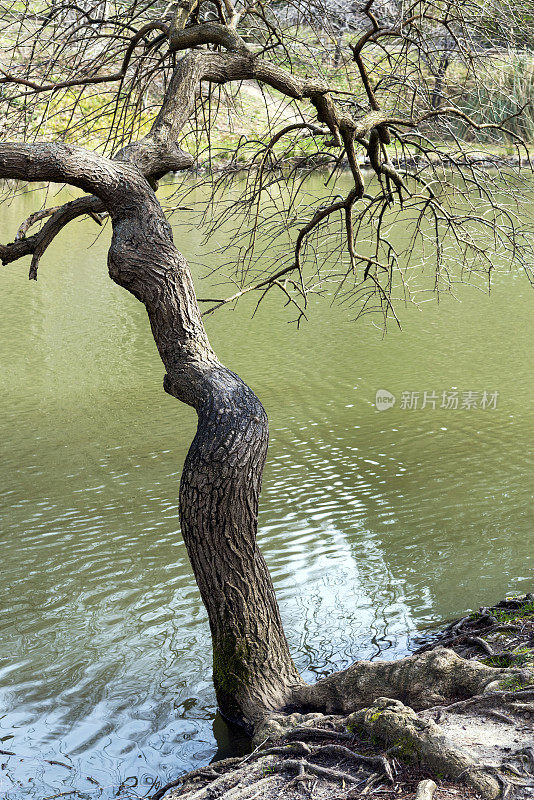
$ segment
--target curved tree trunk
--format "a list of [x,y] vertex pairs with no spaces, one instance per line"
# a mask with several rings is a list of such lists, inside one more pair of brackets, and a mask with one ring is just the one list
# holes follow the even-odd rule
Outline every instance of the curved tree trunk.
[[258,502],[268,440],[267,417],[261,404],[249,387],[236,375],[220,365],[215,365],[206,380],[205,397],[198,408],[198,430],[185,461],[180,490],[180,510],[183,536],[209,618],[213,642],[213,676],[219,707],[226,716],[237,721],[254,722],[265,710],[280,708],[285,705],[288,689],[300,679],[290,657],[270,576],[256,541]]
[[213,678],[219,707],[226,718],[252,727],[266,712],[283,707],[293,686],[302,682],[289,653],[269,572],[256,542],[259,495],[268,442],[268,416],[254,393],[240,378],[219,362],[209,344],[198,307],[188,264],[172,243],[172,231],[150,189],[145,203],[113,221],[113,237],[109,255],[109,273],[114,281],[134,294],[146,306],[156,343],[167,372],[163,381],[166,392],[197,409],[198,428],[184,465],[180,488],[180,513],[182,534],[209,619],[213,644]]

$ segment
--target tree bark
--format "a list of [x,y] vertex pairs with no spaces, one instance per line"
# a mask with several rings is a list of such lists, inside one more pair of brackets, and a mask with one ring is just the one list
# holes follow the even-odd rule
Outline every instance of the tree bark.
[[218,364],[210,372],[203,391],[204,397],[198,409],[198,430],[186,459],[180,489],[180,506],[182,533],[209,618],[213,643],[213,674],[218,703],[225,716],[237,721],[256,722],[265,711],[284,707],[291,685],[300,681],[289,655],[271,580],[265,563],[256,543],[258,501],[268,441],[267,417],[261,404],[249,387],[235,374]]

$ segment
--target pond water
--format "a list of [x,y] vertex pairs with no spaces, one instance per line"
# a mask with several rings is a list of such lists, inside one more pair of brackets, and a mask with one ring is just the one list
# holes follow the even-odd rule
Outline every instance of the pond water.
[[[195,428],[195,414],[161,391],[163,372],[142,306],[108,279],[106,266],[107,230],[95,241],[92,221],[71,225],[56,241],[41,265],[39,282],[27,282],[27,264],[13,264],[0,271],[1,301],[0,493],[2,497],[0,637],[0,749],[16,755],[0,755],[0,792],[5,799],[43,798],[72,790],[72,797],[113,797],[124,780],[134,796],[146,793],[156,778],[166,781],[242,744],[215,714],[208,624],[178,530],[179,471]],[[209,337],[222,360],[251,383],[270,415],[271,441],[261,506],[259,539],[272,572],[291,648],[300,669],[310,681],[359,658],[394,658],[408,652],[413,635],[437,621],[533,587],[532,431],[534,422],[534,378],[532,360],[534,292],[521,274],[500,277],[490,297],[469,287],[459,290],[460,300],[402,310],[404,331],[392,330],[385,338],[368,320],[354,324],[325,301],[318,301],[309,322],[296,331],[279,305],[269,301],[252,320],[248,303],[208,318]],[[5,242],[37,200],[20,198],[2,214],[0,237]],[[479,392],[477,408],[440,409],[442,391]],[[187,256],[201,253],[200,234],[176,228],[176,241]],[[376,390],[387,390],[398,397],[394,408],[379,413],[375,405]],[[404,391],[421,393],[417,409],[402,408]],[[437,408],[420,408],[424,390],[438,394]],[[496,407],[480,408],[482,392],[498,393]]]

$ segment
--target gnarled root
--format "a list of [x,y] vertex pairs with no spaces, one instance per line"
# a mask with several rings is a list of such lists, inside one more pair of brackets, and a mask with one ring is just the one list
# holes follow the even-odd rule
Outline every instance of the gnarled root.
[[[229,769],[220,773],[220,765],[184,777],[181,789],[168,796],[173,799],[185,796],[190,800],[255,800],[276,797],[280,800],[295,800],[300,789],[314,791],[319,787],[319,796],[338,798],[341,789],[351,797],[360,797],[372,786],[379,784],[395,788],[397,763],[401,775],[406,763],[410,764],[409,771],[421,768],[434,774],[437,779],[465,783],[474,788],[481,796],[490,800],[506,795],[508,784],[497,770],[478,761],[446,735],[442,728],[431,721],[421,719],[416,712],[396,700],[381,697],[370,707],[353,713],[347,717],[324,717],[318,714],[275,715],[258,730],[258,736],[274,736],[275,740],[265,741],[253,753],[237,762],[228,764]],[[436,784],[427,779],[418,786],[417,797],[421,800],[431,800]]]
[[437,774],[452,778],[469,784],[485,797],[491,800],[501,795],[501,783],[495,776],[494,771],[480,766],[462,749],[456,746],[434,722],[421,720],[413,709],[407,707],[397,700],[386,698],[379,698],[373,705],[366,709],[355,712],[347,718],[348,725],[360,730],[384,743],[402,759],[424,763]]
[[473,660],[469,661],[458,656],[454,651],[439,647],[395,662],[361,661],[312,685],[296,686],[292,692],[290,706],[330,713],[346,714],[369,705],[379,697],[390,697],[398,699],[416,710],[483,693],[488,685],[516,675],[518,681],[526,682],[530,675],[521,669],[494,668]]
[[500,718],[510,722],[514,720],[495,709],[501,709],[510,714],[529,718],[534,715],[534,687],[526,686],[515,691],[491,691],[491,684],[483,694],[477,695],[467,699],[451,703],[445,706],[440,705],[427,711],[434,712],[434,720],[439,723],[445,714],[457,714],[467,711],[472,711],[476,708],[479,713],[485,713],[495,715],[500,714]]
[[[182,778],[180,789],[166,796],[169,800],[186,795],[189,800],[250,800],[254,798],[273,797],[295,800],[295,788],[311,783],[327,785],[335,790],[352,787],[360,791],[376,782],[393,783],[393,774],[388,760],[381,756],[365,756],[339,744],[307,745],[304,741],[283,741],[273,746],[260,749],[242,759],[238,764],[229,764],[230,769],[220,774],[217,769],[198,771]],[[153,796],[158,800],[174,785],[169,784]]]

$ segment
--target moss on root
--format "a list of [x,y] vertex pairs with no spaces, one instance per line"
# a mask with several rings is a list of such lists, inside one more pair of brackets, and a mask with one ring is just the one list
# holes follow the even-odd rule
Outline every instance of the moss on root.
[[397,759],[402,762],[408,764],[414,763],[419,761],[419,753],[413,742],[410,738],[406,737],[407,738],[398,738],[393,744],[394,754]]
[[518,608],[513,609],[497,610],[493,612],[499,623],[504,623],[512,621],[514,619],[523,619],[531,617],[534,617],[534,601],[531,601]]

